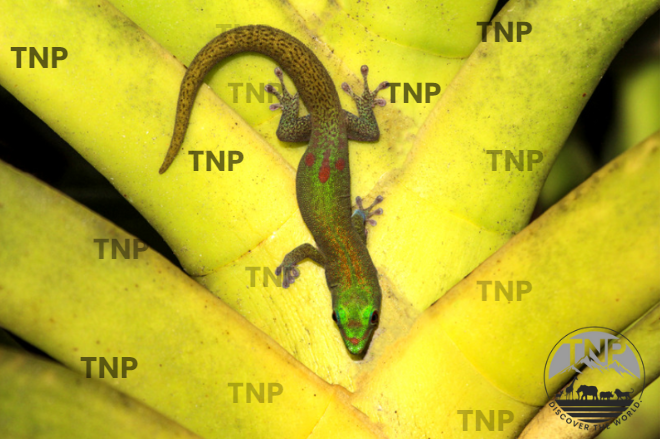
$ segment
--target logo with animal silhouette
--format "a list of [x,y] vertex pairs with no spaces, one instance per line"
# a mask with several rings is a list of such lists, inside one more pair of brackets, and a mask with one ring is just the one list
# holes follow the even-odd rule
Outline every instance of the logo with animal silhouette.
[[615,390],[615,394],[617,395],[617,399],[632,399],[632,396],[631,396],[634,391],[635,390],[631,388],[631,391],[629,392],[623,392],[618,389]]
[[611,393],[613,392],[600,392],[600,399],[603,400],[609,400],[609,399],[614,397],[615,396]]
[[600,327],[589,327],[570,332],[554,346],[547,359],[544,374],[544,384],[550,401],[549,406],[557,416],[559,422],[567,423],[577,428],[586,429],[585,424],[600,429],[606,428],[612,422],[617,425],[633,416],[639,408],[641,402],[633,398],[645,388],[645,375],[644,364],[639,353],[630,340],[616,331]]

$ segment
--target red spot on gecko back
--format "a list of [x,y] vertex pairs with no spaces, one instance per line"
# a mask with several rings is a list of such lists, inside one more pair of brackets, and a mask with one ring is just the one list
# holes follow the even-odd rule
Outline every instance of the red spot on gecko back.
[[321,183],[325,183],[328,179],[330,174],[330,168],[328,167],[322,167],[319,172],[319,179]]
[[305,164],[309,167],[310,167],[314,164],[315,158],[314,154],[310,153],[308,153],[305,158]]
[[323,159],[321,167],[319,171],[319,179],[321,183],[325,183],[329,178],[330,174],[330,169],[329,162],[330,150],[326,150],[324,153]]
[[340,158],[340,159],[337,160],[335,164],[336,169],[340,171],[344,169],[345,165],[345,160]]

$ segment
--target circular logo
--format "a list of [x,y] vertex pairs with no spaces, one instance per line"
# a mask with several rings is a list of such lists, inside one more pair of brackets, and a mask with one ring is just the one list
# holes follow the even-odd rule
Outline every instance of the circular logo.
[[[595,428],[605,428],[612,420],[617,425],[634,415],[640,405],[640,401],[633,401],[633,396],[638,392],[642,392],[645,386],[645,369],[640,354],[630,340],[616,331],[602,327],[586,327],[574,331],[566,335],[554,346],[547,359],[544,374],[544,384],[549,399],[555,399],[549,404],[560,420],[581,429],[580,424],[593,424]],[[547,390],[561,388],[557,393],[552,393]]]

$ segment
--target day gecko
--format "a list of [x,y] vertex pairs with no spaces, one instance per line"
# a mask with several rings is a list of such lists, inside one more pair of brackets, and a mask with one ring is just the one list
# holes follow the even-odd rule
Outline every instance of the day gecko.
[[[375,96],[390,84],[383,82],[371,93],[367,84],[368,66],[362,66],[361,71],[364,81],[364,93],[357,96],[345,82],[341,87],[356,101],[359,117],[342,110],[335,86],[327,71],[311,50],[294,37],[280,30],[261,25],[234,28],[221,34],[208,43],[195,57],[183,78],[178,101],[174,131],[168,152],[159,172],[164,173],[177,155],[185,135],[194,100],[205,76],[213,66],[228,56],[242,52],[258,52],[273,58],[292,79],[298,93],[292,97],[284,87],[282,70],[276,68],[275,73],[282,85],[281,95],[269,84],[265,89],[279,98],[280,104],[271,105],[271,109],[282,108],[283,112],[277,132],[279,140],[290,142],[309,142],[298,166],[296,180],[297,199],[302,218],[314,237],[317,247],[307,244],[301,245],[286,255],[276,274],[283,273],[283,285],[286,289],[300,275],[296,265],[305,259],[310,259],[324,267],[327,284],[331,293],[333,311],[332,316],[350,353],[361,356],[365,353],[378,322],[381,303],[381,291],[376,270],[366,247],[366,223],[376,224],[368,217],[382,213],[382,209],[372,210],[383,198],[379,195],[371,206],[364,208],[359,197],[355,198],[358,208],[351,215],[350,176],[348,140],[374,141],[379,139],[379,130],[373,111],[375,105],[385,105],[385,101]],[[304,117],[298,117],[298,95],[299,94],[310,114]]]

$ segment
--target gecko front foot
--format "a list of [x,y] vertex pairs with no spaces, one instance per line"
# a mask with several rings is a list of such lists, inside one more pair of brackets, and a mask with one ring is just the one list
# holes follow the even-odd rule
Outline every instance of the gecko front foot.
[[296,268],[298,263],[306,259],[310,259],[315,262],[325,267],[325,258],[315,247],[308,243],[306,243],[297,247],[286,255],[281,265],[276,269],[275,273],[278,277],[281,273],[283,274],[282,285],[284,288],[288,288],[300,274],[299,270]]
[[[361,217],[364,223],[368,223],[372,226],[376,226],[377,222],[370,218],[375,215],[379,215],[383,214],[383,208],[378,208],[372,212],[373,207],[383,201],[383,196],[378,195],[372,204],[366,208],[363,207],[361,197],[356,197],[356,203],[358,207],[353,213],[353,216],[357,216]],[[364,232],[367,233],[366,227]]]
[[368,72],[369,71],[368,66],[364,65],[361,67],[361,71],[364,82],[364,89],[362,95],[360,96],[354,93],[349,85],[345,82],[341,84],[342,89],[351,96],[356,103],[359,113],[365,110],[372,109],[377,105],[381,106],[381,107],[386,105],[385,99],[376,97],[379,91],[389,87],[389,81],[384,81],[379,84],[374,91],[370,91],[367,80]]
[[295,264],[287,263],[286,257],[282,264],[276,268],[275,274],[278,276],[282,273],[282,287],[287,288],[294,283],[296,278],[299,277],[300,273]]

